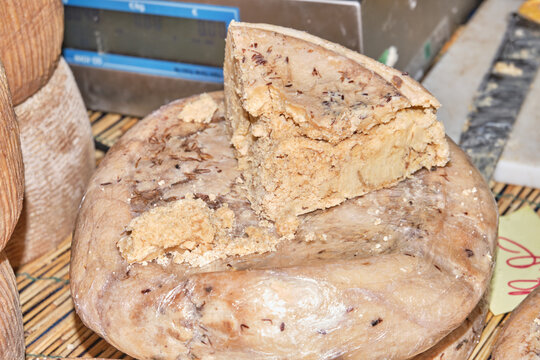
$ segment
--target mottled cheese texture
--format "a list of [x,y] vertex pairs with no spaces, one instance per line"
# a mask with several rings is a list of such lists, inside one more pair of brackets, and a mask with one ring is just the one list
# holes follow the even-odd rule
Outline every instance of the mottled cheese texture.
[[251,226],[246,229],[244,237],[231,237],[232,228],[235,220],[234,212],[225,205],[215,210],[211,209],[203,200],[187,196],[187,198],[152,209],[133,219],[126,229],[127,235],[120,239],[117,245],[123,257],[130,263],[142,263],[155,260],[162,265],[171,261],[178,264],[185,263],[194,266],[204,266],[213,261],[235,255],[244,255],[273,251],[281,239],[271,235],[267,230],[261,227]]
[[446,164],[449,152],[442,124],[436,118],[437,100],[410,77],[362,55],[302,32],[270,25],[237,23],[233,22],[228,30],[224,70],[227,119],[249,200],[256,211],[276,222],[281,233],[293,232],[296,226],[295,216],[336,205],[347,199],[381,188],[393,185],[424,167],[442,166]]

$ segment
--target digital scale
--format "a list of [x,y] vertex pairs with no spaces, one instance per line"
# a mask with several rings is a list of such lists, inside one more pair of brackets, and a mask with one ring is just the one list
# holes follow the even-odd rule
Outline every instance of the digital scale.
[[172,100],[198,93],[223,89],[223,73],[222,68],[227,27],[231,20],[268,23],[303,30],[386,62],[417,77],[421,77],[433,58],[456,26],[464,20],[479,0],[433,0],[427,1],[403,0],[206,0],[195,3],[160,0],[63,0],[65,7],[65,31],[63,54],[72,69],[86,104],[90,109],[142,116]]

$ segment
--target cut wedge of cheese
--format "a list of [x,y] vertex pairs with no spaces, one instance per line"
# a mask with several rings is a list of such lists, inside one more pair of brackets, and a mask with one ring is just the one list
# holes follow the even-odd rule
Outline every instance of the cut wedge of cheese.
[[15,108],[20,129],[23,160],[25,171],[25,197],[21,216],[6,250],[7,256],[15,268],[33,259],[54,247],[72,232],[78,207],[87,183],[94,169],[94,145],[89,121],[85,107],[71,71],[62,58],[57,68],[48,83],[34,95]]
[[249,199],[254,209],[269,219],[277,221],[284,234],[294,228],[294,216],[337,205],[345,200],[377,189],[394,185],[419,169],[445,165],[448,159],[448,149],[443,127],[436,119],[437,100],[416,82],[408,76],[355,52],[302,32],[270,25],[232,22],[228,31],[224,69],[227,119]]
[[63,34],[64,16],[62,0],[1,0],[0,5],[0,59],[5,66],[14,105],[18,105],[45,85],[54,72],[60,56]]
[[0,252],[0,354],[2,360],[23,360],[25,357],[25,347],[21,309],[19,299],[19,294],[17,289],[17,285],[14,272],[4,252]]
[[[278,237],[275,225],[257,215],[241,192],[240,174],[222,112],[223,93],[209,94],[218,106],[209,123],[206,111],[197,116],[188,109],[199,109],[209,99],[205,95],[174,101],[146,117],[130,130],[109,150],[90,182],[80,209],[72,244],[70,283],[75,308],[84,323],[114,346],[137,359],[193,359],[335,359],[355,355],[357,359],[407,359],[428,349],[462,324],[481,299],[490,280],[497,227],[497,208],[487,184],[456,145],[450,144],[450,164],[432,171],[422,170],[393,187],[374,191],[327,209],[299,216],[299,229],[292,238]],[[279,241],[271,248],[252,232],[254,228]],[[235,246],[231,249],[220,247],[222,237]],[[184,234],[196,234],[189,245]]]
[[14,229],[20,214],[22,206],[24,187],[24,178],[22,157],[19,136],[19,129],[11,103],[11,99],[5,74],[2,64],[0,62],[0,251],[4,248]]

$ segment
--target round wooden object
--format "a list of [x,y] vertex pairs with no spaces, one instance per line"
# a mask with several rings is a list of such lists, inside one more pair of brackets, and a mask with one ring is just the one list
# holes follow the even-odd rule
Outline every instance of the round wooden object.
[[[427,350],[460,325],[478,304],[490,281],[497,226],[497,208],[487,184],[456,145],[450,144],[451,160],[447,166],[430,171],[422,170],[394,187],[369,193],[332,208],[303,215],[294,238],[281,240],[275,251],[242,256],[229,256],[200,267],[165,260],[130,264],[125,261],[117,247],[118,241],[129,233],[126,227],[137,216],[192,194],[212,208],[226,206],[236,214],[229,241],[241,238],[254,226],[264,227],[268,233],[276,234],[273,224],[262,223],[243,196],[237,165],[226,127],[218,109],[209,125],[178,120],[187,104],[195,109],[196,96],[166,105],[137,124],[109,151],[90,183],[79,214],[73,241],[70,280],[75,307],[84,323],[119,349],[136,358],[295,359],[405,359]],[[221,92],[213,97],[219,103],[223,101]]]
[[24,179],[23,166],[19,136],[19,127],[11,103],[10,95],[4,70],[0,62],[0,251],[4,248],[7,241],[10,237],[21,212],[24,188]]
[[61,0],[1,0],[0,5],[0,58],[5,67],[13,100],[13,105],[18,105],[45,85],[56,67],[61,51],[61,46],[63,38],[64,14]]
[[540,287],[529,294],[517,308],[512,313],[506,322],[501,331],[494,346],[491,358],[493,360],[505,360],[509,359],[518,360],[538,360],[540,357]]
[[31,260],[53,248],[72,232],[78,207],[88,181],[94,169],[94,147],[90,124],[85,107],[71,71],[62,58],[49,82],[33,96],[15,108],[20,128],[22,149],[25,172],[25,196],[22,213],[11,240],[6,248],[7,255],[15,268]]
[[24,338],[22,317],[15,276],[10,264],[4,252],[0,253],[0,352],[2,360],[22,360],[25,356],[25,347]]

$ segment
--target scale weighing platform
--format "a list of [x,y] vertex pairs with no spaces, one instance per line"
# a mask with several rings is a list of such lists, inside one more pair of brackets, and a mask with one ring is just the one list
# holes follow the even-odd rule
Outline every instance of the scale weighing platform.
[[194,3],[172,0],[63,0],[65,7],[65,32],[63,54],[72,69],[86,104],[90,109],[142,116],[164,104],[178,98],[224,88],[222,67],[227,26],[232,20],[269,23],[303,30],[386,62],[419,78],[457,25],[463,22],[479,0],[434,1],[352,0],[205,0]]

